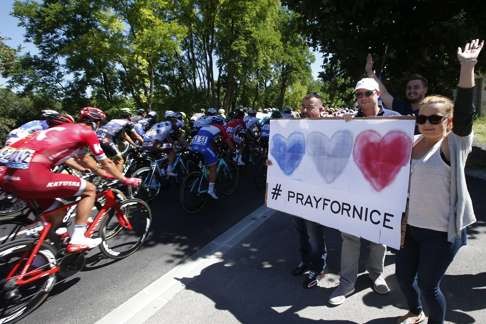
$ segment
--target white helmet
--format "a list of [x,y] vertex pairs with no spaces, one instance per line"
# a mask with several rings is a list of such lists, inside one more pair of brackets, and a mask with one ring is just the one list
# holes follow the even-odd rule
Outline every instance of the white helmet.
[[157,117],[157,112],[153,111],[150,111],[146,114],[150,117],[155,118]]
[[177,118],[177,114],[175,112],[171,110],[167,110],[164,115],[164,118]]
[[217,109],[213,107],[209,107],[207,110],[207,114],[210,115],[214,115],[218,113]]

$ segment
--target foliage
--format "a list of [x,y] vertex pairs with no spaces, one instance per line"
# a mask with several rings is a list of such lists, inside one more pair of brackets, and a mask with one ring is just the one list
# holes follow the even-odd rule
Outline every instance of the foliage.
[[[451,95],[451,90],[456,85],[450,80],[456,80],[458,68],[456,53],[457,46],[461,46],[467,41],[473,38],[483,37],[486,33],[486,7],[480,0],[462,1],[412,0],[408,1],[396,0],[364,0],[360,1],[344,0],[285,0],[289,8],[301,14],[300,30],[307,35],[315,46],[319,45],[325,56],[326,69],[324,79],[328,81],[338,75],[349,88],[363,75],[366,56],[369,51],[373,54],[376,70],[392,93],[402,95],[404,87],[403,82],[409,73],[420,73],[429,79],[430,92]],[[332,85],[331,93],[339,93],[337,85]],[[485,66],[486,59],[483,54],[481,60]]]
[[474,138],[475,142],[476,142],[484,146],[486,145],[486,116],[481,116],[474,121],[473,128],[475,137]]
[[156,0],[79,0],[75,1],[57,0],[17,0],[12,11],[26,30],[26,40],[33,42],[39,49],[38,54],[19,55],[6,73],[10,87],[17,89],[24,95],[33,95],[54,100],[70,111],[87,104],[96,104],[107,110],[115,110],[126,105],[158,110],[169,109],[192,111],[209,106],[223,106],[228,109],[241,105],[258,107],[281,106],[287,102],[286,93],[291,87],[306,87],[312,79],[309,66],[313,59],[303,37],[299,35],[296,15],[280,5],[280,0],[184,0],[178,1]]

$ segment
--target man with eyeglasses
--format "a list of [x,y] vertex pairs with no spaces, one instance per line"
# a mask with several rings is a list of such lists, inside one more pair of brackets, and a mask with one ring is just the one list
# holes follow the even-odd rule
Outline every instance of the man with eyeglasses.
[[[304,274],[303,288],[311,288],[317,286],[318,281],[324,277],[327,264],[327,250],[324,235],[324,227],[320,224],[297,217],[294,217],[295,224],[299,237],[300,252],[301,256],[301,261],[291,273],[296,276]],[[324,109],[320,96],[316,93],[311,93],[303,98],[301,109],[301,114],[302,118],[313,119],[320,119]]]
[[385,86],[376,75],[373,69],[373,62],[372,55],[368,53],[365,69],[367,76],[374,79],[379,85],[379,89],[381,92],[381,98],[385,106],[403,115],[413,115],[417,116],[420,102],[426,97],[428,89],[428,80],[419,74],[413,74],[409,76],[406,82],[405,100],[394,98],[387,90]]
[[[331,294],[329,300],[330,304],[336,306],[342,304],[346,299],[346,297],[354,293],[355,289],[355,285],[358,275],[361,244],[361,238],[343,232],[341,233],[342,239],[340,277],[340,281],[339,285]],[[380,93],[378,84],[373,78],[363,78],[356,84],[355,91],[355,95],[358,105],[358,111],[354,117],[396,116],[401,114],[394,111],[380,107],[379,100]],[[390,289],[385,280],[383,275],[386,246],[369,241],[362,240],[368,244],[369,251],[366,266],[370,278],[373,284],[373,288],[375,292],[381,295],[389,293]],[[349,119],[350,115],[344,118]]]

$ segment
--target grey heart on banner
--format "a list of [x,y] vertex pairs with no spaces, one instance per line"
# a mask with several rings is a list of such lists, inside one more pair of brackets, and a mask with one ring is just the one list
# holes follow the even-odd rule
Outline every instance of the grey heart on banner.
[[319,132],[312,132],[307,137],[307,153],[312,159],[320,175],[328,184],[334,182],[344,170],[351,155],[353,147],[353,134],[347,130],[341,130],[334,133],[330,138],[326,135]]

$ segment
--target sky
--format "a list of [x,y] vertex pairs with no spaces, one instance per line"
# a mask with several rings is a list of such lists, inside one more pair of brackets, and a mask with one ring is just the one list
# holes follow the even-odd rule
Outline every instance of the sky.
[[[12,8],[14,0],[0,0],[0,34],[4,37],[9,38],[4,42],[9,46],[15,48],[22,45],[23,52],[27,52],[36,53],[36,47],[32,43],[28,43],[24,42],[24,36],[25,30],[21,27],[18,26],[18,19],[10,15]],[[317,79],[318,74],[322,69],[321,67],[323,59],[321,54],[313,50],[316,60],[311,66],[313,78]],[[0,85],[5,84],[5,80],[0,77]]]

